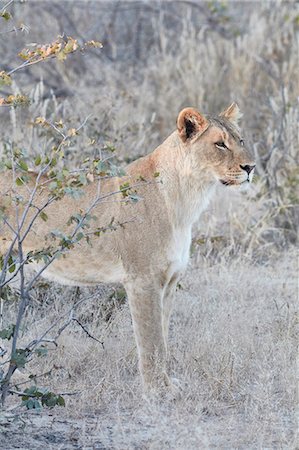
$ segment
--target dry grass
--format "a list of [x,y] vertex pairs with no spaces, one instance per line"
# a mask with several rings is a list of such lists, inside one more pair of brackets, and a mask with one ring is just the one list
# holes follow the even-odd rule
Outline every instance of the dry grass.
[[[51,143],[48,136],[40,136],[28,123],[36,116],[79,122],[92,112],[92,117],[68,155],[68,165],[77,166],[83,156],[95,151],[87,145],[89,138],[96,137],[99,149],[110,141],[116,146],[119,165],[149,152],[173,130],[178,111],[184,106],[193,105],[204,111],[216,113],[236,99],[244,113],[244,133],[257,159],[257,181],[248,194],[219,189],[218,194],[195,228],[191,263],[178,291],[170,332],[170,372],[182,381],[182,397],[175,401],[152,405],[142,400],[136,353],[128,305],[112,298],[115,287],[100,287],[93,291],[38,285],[33,294],[33,301],[27,313],[22,339],[27,343],[61,317],[79,298],[90,297],[75,310],[75,317],[104,345],[92,340],[74,320],[58,338],[58,348],[50,344],[47,358],[35,358],[25,370],[18,373],[16,379],[27,381],[30,374],[51,373],[38,379],[38,383],[57,392],[77,392],[75,396],[66,396],[66,409],[51,416],[24,416],[25,428],[7,416],[0,448],[58,448],[149,449],[260,448],[295,449],[295,411],[298,394],[296,387],[298,314],[297,259],[293,245],[296,239],[298,188],[296,161],[298,157],[298,86],[296,82],[298,14],[291,2],[246,2],[244,15],[241,2],[228,2],[228,20],[209,22],[209,17],[215,18],[206,3],[202,3],[200,12],[179,2],[169,6],[169,14],[178,11],[174,24],[166,28],[169,15],[163,1],[152,16],[145,2],[140,5],[154,31],[151,46],[145,47],[150,29],[139,29],[142,53],[134,59],[126,53],[112,61],[106,57],[113,46],[117,56],[126,51],[126,38],[110,33],[107,54],[87,56],[65,66],[46,66],[24,74],[17,82],[31,93],[33,101],[28,110],[0,111],[4,138],[10,138],[27,149],[31,156],[41,146],[45,152]],[[28,41],[52,41],[61,29],[58,19],[53,20],[54,2],[37,2],[15,11],[33,27]],[[99,39],[94,30],[104,30],[110,16],[109,3],[92,1],[83,11],[79,1],[67,10],[78,30],[88,38]],[[17,35],[3,53],[3,61],[10,62],[16,46],[24,47],[24,38]],[[12,297],[4,306],[4,325],[13,321],[16,304]],[[49,333],[53,338],[67,316]],[[135,23],[134,9],[124,19]],[[33,17],[42,17],[45,25],[42,29]],[[33,75],[45,78],[38,85]],[[132,3],[121,2],[119,8]]]
[[[80,306],[76,315],[92,335],[101,340],[104,346],[90,339],[76,323],[69,326],[60,337],[58,349],[50,352],[50,357],[37,359],[17,378],[27,380],[30,373],[40,374],[51,370],[51,374],[39,379],[39,384],[58,392],[78,392],[75,396],[67,397],[66,411],[56,413],[57,420],[66,420],[65,428],[55,432],[65,442],[69,442],[72,423],[75,428],[73,441],[86,448],[101,441],[103,449],[146,448],[150,449],[167,448],[187,449],[200,448],[295,448],[296,368],[296,354],[298,319],[296,298],[297,268],[292,254],[280,255],[278,261],[271,260],[265,265],[246,263],[242,257],[227,260],[214,265],[199,263],[193,258],[178,295],[171,323],[169,364],[171,373],[182,381],[181,397],[174,402],[167,401],[152,405],[142,401],[139,375],[137,369],[137,360],[128,305],[117,308],[110,323],[103,321],[101,309],[101,292]],[[25,340],[39,336],[42,330],[68,310],[74,290],[54,288],[47,297],[48,306],[37,305],[27,314]],[[41,431],[35,441],[30,435],[41,419],[32,417],[33,426],[27,418],[26,432],[32,446],[46,439]],[[82,434],[76,428],[84,426],[87,432]],[[84,291],[80,293],[87,296],[91,292]],[[58,426],[55,422],[52,431]],[[50,335],[55,336],[55,329]]]

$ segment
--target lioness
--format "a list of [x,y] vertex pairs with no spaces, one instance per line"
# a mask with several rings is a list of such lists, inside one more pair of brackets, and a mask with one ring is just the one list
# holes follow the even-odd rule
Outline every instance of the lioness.
[[[63,258],[57,259],[42,274],[49,279],[64,284],[79,286],[97,284],[101,282],[122,282],[127,292],[139,358],[139,363],[144,389],[149,390],[172,385],[166,371],[167,341],[170,313],[177,282],[187,265],[191,240],[191,229],[210,199],[216,185],[220,183],[226,186],[239,186],[251,182],[255,165],[247,150],[239,130],[238,121],[241,114],[235,102],[217,117],[206,117],[193,108],[184,108],[177,118],[177,129],[153,152],[131,163],[127,168],[125,177],[92,182],[84,188],[84,195],[78,200],[66,196],[50,205],[46,211],[48,218],[46,222],[38,218],[23,243],[24,252],[37,250],[47,246],[49,233],[54,230],[63,230],[66,234],[70,229],[69,218],[77,212],[88,209],[100,192],[102,200],[94,205],[92,212],[97,227],[105,227],[114,217],[114,223],[124,224],[98,237],[91,237],[91,243],[81,240]],[[135,204],[125,204],[118,187],[129,181],[131,185],[138,184],[137,193],[141,199]],[[12,192],[11,174],[0,174],[0,205]],[[13,235],[8,228],[0,224],[0,253],[5,251],[11,242]],[[39,192],[33,203],[42,205],[48,195],[46,182]],[[30,189],[26,186],[19,188],[22,196],[29,198]],[[14,223],[13,208],[6,210],[9,222]],[[26,224],[36,210],[33,207]],[[108,194],[112,192],[119,192],[112,196]]]

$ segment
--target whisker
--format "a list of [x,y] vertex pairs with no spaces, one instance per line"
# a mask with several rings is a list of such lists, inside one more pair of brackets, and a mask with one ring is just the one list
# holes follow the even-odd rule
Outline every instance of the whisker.
[[224,176],[227,178],[232,179],[237,179],[242,178],[243,174],[239,174],[235,175],[228,174]]
[[228,176],[241,176],[244,174],[241,172],[231,172],[226,175]]

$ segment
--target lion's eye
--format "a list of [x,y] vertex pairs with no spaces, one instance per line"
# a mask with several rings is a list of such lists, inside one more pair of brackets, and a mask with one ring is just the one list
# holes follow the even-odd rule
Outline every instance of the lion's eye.
[[244,140],[242,138],[240,141],[240,145],[243,146],[244,146]]
[[218,148],[223,149],[227,149],[227,147],[224,142],[219,142],[215,143],[215,146]]

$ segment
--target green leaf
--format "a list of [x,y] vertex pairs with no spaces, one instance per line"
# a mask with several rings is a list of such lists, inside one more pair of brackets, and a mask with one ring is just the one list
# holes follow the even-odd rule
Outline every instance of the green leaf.
[[25,180],[21,177],[18,177],[16,180],[16,184],[17,186],[21,186],[25,184]]
[[9,273],[13,273],[14,272],[16,268],[13,256],[11,254],[8,260],[8,269]]
[[128,196],[128,192],[130,188],[130,186],[129,182],[126,182],[121,185],[120,186],[119,188],[122,193],[123,197],[127,197]]
[[50,191],[52,191],[56,189],[57,189],[58,185],[57,181],[51,181],[53,182],[49,183],[49,187],[48,185]]
[[64,190],[65,194],[71,196],[72,198],[77,200],[81,198],[84,194],[84,193],[81,189],[77,188],[70,187],[66,187]]
[[65,407],[65,402],[64,398],[60,395],[58,395],[57,402],[56,402],[58,406],[62,406]]
[[27,409],[41,409],[42,406],[46,406],[51,408],[55,406],[65,406],[65,402],[64,398],[60,395],[56,395],[55,393],[51,392],[46,388],[39,388],[35,385],[28,387],[24,391],[24,395],[22,395],[22,406],[26,406]]
[[51,167],[55,167],[57,164],[57,158],[52,158],[50,165]]
[[6,73],[5,71],[1,71],[0,74],[0,86],[7,85],[11,85],[12,81],[11,76]]
[[60,61],[64,61],[66,58],[67,57],[65,52],[64,49],[60,51],[57,55],[57,59]]
[[141,198],[137,195],[129,195],[129,199],[134,203],[137,203],[140,199]]
[[105,150],[107,150],[111,152],[115,152],[116,149],[115,146],[111,145],[113,144],[107,143],[105,145]]
[[87,178],[85,174],[81,173],[79,176],[79,177],[78,181],[80,185],[84,186],[88,184],[88,182]]
[[49,219],[48,218],[47,214],[43,211],[41,211],[40,215],[39,215],[41,219],[45,222]]
[[127,295],[125,289],[121,288],[117,289],[109,296],[109,299],[114,299],[120,302],[120,303],[124,303],[125,299],[126,301]]
[[29,396],[35,395],[37,391],[37,389],[36,385],[34,385],[30,386],[31,387],[25,389],[24,392],[25,394],[29,394],[25,396],[27,397],[25,398],[29,398]]
[[0,338],[10,340],[13,336],[15,328],[15,324],[12,324],[7,327],[7,328],[0,331]]
[[81,232],[79,232],[78,234],[77,232],[76,238],[76,242],[80,241],[84,236],[85,235]]
[[34,162],[36,166],[39,166],[40,165],[42,160],[41,155],[39,155],[35,158]]
[[48,348],[42,345],[42,346],[36,349],[35,352],[36,353],[38,357],[43,357],[47,356],[48,352]]
[[18,161],[18,165],[19,165],[21,169],[27,172],[28,170],[28,166],[24,160],[20,160]]
[[34,409],[39,410],[41,409],[41,405],[39,401],[40,400],[38,400],[34,398],[30,398],[27,400],[23,400],[22,405],[23,406],[27,406],[25,407],[29,410]]
[[67,42],[64,48],[64,50],[66,53],[66,54],[71,52],[74,51],[74,45],[72,41],[71,40]]
[[50,396],[49,394],[45,397],[42,398],[42,404],[47,406],[50,407],[50,408],[55,406],[57,402],[57,398],[56,395],[50,393]]
[[17,367],[20,368],[24,368],[27,361],[27,355],[28,351],[24,349],[16,349],[16,350],[12,355],[11,361],[16,364]]
[[61,395],[57,395],[51,392],[47,392],[47,394],[43,396],[41,400],[43,405],[47,406],[51,408],[55,406],[65,406],[65,402],[62,396]]
[[0,13],[0,17],[1,17],[5,20],[7,21],[11,19],[12,17],[10,13],[8,11],[4,10],[4,11]]
[[117,171],[117,176],[122,177],[120,176],[124,176],[126,175],[126,171],[124,169],[120,168],[118,168]]
[[105,176],[106,175],[109,168],[109,167],[107,163],[108,162],[102,161],[101,160],[96,162],[95,167],[96,170],[98,175],[103,176]]
[[27,399],[29,400],[25,401],[25,404],[28,410],[34,409],[33,408],[34,404],[34,400],[32,399]]
[[41,405],[40,402],[36,399],[34,399],[33,402],[33,409],[41,410],[39,409],[41,409]]

